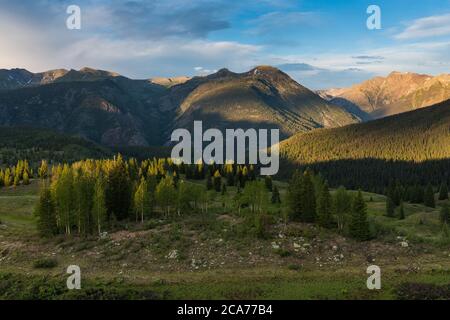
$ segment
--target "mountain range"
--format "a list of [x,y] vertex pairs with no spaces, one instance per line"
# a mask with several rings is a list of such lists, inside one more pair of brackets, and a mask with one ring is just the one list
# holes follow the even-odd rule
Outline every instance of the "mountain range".
[[[314,92],[303,86],[278,69],[270,66],[258,66],[247,72],[237,73],[224,69],[206,76],[161,78],[133,80],[114,72],[85,68],[78,70],[57,69],[40,73],[33,73],[23,69],[0,70],[0,126],[16,127],[21,126],[51,129],[60,132],[84,138],[107,147],[161,146],[170,144],[170,132],[176,128],[192,129],[194,120],[202,120],[205,128],[231,129],[236,128],[279,128],[282,139],[291,138],[286,145],[292,144],[310,136],[319,139],[323,131],[307,133],[315,129],[337,128],[421,108],[450,99],[449,74],[443,74],[435,77],[411,73],[394,72],[385,78],[377,77],[349,88],[325,90]],[[350,126],[345,129],[337,129],[329,131],[346,137]],[[402,122],[399,127],[409,122],[401,117],[389,121]],[[370,122],[364,129],[375,125]],[[323,157],[329,153],[322,150]]]
[[35,74],[23,69],[0,70],[0,126],[30,126],[48,128],[63,132],[80,136],[107,146],[138,146],[163,145],[168,143],[171,131],[175,128],[191,128],[193,120],[203,120],[204,127],[227,128],[280,128],[281,137],[286,138],[298,132],[304,132],[318,128],[336,127],[362,121],[362,119],[345,108],[328,102],[315,93],[291,79],[288,75],[275,68],[267,66],[261,66],[244,73],[233,73],[225,68],[208,76],[189,78],[185,77],[133,80],[112,72],[85,68],[78,71],[59,69]]
[[450,99],[450,74],[442,74],[437,76],[433,76],[407,72],[392,72],[386,77],[376,77],[348,88],[324,90],[318,92],[323,98],[334,104],[340,105],[345,107],[349,110],[355,110],[359,109],[367,115],[361,117],[365,119],[375,119],[416,109],[425,107]]

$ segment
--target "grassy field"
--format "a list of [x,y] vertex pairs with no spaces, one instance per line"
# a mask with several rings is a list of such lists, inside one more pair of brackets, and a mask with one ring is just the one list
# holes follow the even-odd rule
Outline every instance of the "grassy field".
[[[328,230],[323,230],[312,225],[297,223],[285,223],[283,219],[284,205],[271,205],[269,210],[274,219],[269,236],[264,239],[257,238],[246,224],[245,212],[240,216],[231,213],[230,206],[235,192],[234,188],[229,188],[225,196],[218,195],[211,211],[207,214],[195,213],[166,219],[155,217],[144,224],[129,223],[122,226],[122,230],[110,233],[103,239],[95,238],[60,237],[46,240],[38,237],[32,212],[38,197],[38,184],[34,181],[31,185],[0,190],[0,298],[47,299],[99,299],[349,299],[444,298],[450,283],[450,242],[442,233],[439,221],[439,208],[433,209],[418,205],[405,204],[406,220],[400,220],[384,217],[385,197],[380,195],[365,193],[373,233],[377,235],[376,240],[359,243]],[[66,276],[65,269],[72,264],[80,265],[82,272],[82,290],[68,291],[65,287]],[[373,291],[366,289],[366,267],[374,264],[380,266],[382,273],[382,289]],[[286,185],[278,182],[283,200]]]

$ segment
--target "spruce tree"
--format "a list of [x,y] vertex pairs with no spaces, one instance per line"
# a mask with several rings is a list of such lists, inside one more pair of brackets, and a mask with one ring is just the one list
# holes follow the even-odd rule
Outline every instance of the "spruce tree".
[[302,179],[303,177],[299,170],[296,170],[292,176],[288,187],[287,194],[287,203],[288,201],[289,214],[293,220],[300,220],[302,213]]
[[403,202],[401,202],[398,210],[398,215],[400,220],[404,220],[405,218],[405,213],[404,206]]
[[270,176],[265,176],[265,184],[266,188],[270,191],[272,191],[273,186],[272,185],[272,177]]
[[208,191],[212,189],[213,188],[213,184],[211,175],[208,173],[207,172],[206,181],[206,188]]
[[214,174],[214,181],[213,179],[214,188],[216,192],[220,192],[221,191],[222,181],[220,172],[217,169]]
[[275,185],[274,184],[272,192],[271,203],[275,204],[279,204],[281,203],[281,199],[278,187]]
[[435,201],[433,188],[430,183],[428,185],[425,190],[424,197],[424,202],[425,206],[432,207],[430,208],[435,208]]
[[222,196],[226,194],[227,190],[226,184],[224,183],[223,182],[221,192]]
[[39,232],[42,237],[50,237],[56,235],[58,231],[56,221],[56,215],[55,208],[51,192],[47,186],[43,185],[41,189],[39,201],[34,210],[34,214],[37,218],[37,228]]
[[369,225],[367,218],[367,208],[361,191],[358,191],[358,193],[354,199],[352,204],[350,225],[349,226],[349,230],[350,236],[360,241],[364,241],[369,240],[370,236]]
[[332,215],[332,200],[331,195],[329,191],[328,183],[325,182],[320,191],[317,201],[317,221],[319,225],[325,228],[330,228],[333,226]]
[[386,216],[391,218],[395,216],[395,205],[393,200],[388,196],[386,199]]
[[440,219],[443,224],[450,224],[450,209],[448,204],[444,204],[441,209],[440,214]]
[[129,217],[132,199],[132,185],[127,171],[127,167],[120,153],[114,160],[110,161],[107,167],[106,202],[109,217],[115,216],[114,217],[119,220],[123,220]]
[[443,182],[440,187],[439,194],[439,200],[447,200],[449,199],[448,192],[448,188],[446,183],[444,182]]
[[303,175],[301,193],[301,217],[302,221],[307,222],[315,222],[316,218],[316,201],[315,188],[312,179],[313,177],[311,172],[307,170]]

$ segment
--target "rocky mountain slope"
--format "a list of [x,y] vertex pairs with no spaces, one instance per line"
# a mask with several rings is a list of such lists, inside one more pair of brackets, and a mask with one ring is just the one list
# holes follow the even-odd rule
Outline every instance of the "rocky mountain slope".
[[320,92],[321,96],[333,103],[349,108],[353,108],[356,106],[373,118],[378,118],[425,107],[450,99],[450,74],[443,74],[433,77],[433,76],[411,73],[393,72],[386,77],[377,77],[349,88],[337,89],[332,89]]
[[335,127],[357,122],[361,119],[341,107],[327,102],[311,91],[297,83],[284,73],[273,67],[262,66],[241,74],[234,73],[224,69],[209,76],[189,78],[184,77],[147,80],[132,80],[116,73],[88,68],[67,71],[62,69],[36,74],[20,69],[0,70],[0,125],[13,126],[31,126],[48,128],[80,136],[108,146],[142,146],[167,144],[172,130],[179,127],[190,128],[195,120],[202,120],[205,127],[224,128],[279,128],[283,139],[296,133],[324,127]]
[[176,110],[176,117],[172,127],[183,127],[190,128],[194,120],[202,120],[206,127],[213,127],[221,129],[230,128],[279,128],[282,137],[288,137],[298,132],[303,132],[318,128],[341,126],[361,121],[360,119],[343,108],[327,102],[311,91],[294,81],[286,74],[275,68],[267,66],[259,66],[247,72],[239,74],[223,69],[214,74],[204,77],[196,77],[182,84],[170,88],[170,93],[163,98],[161,106],[166,109]]

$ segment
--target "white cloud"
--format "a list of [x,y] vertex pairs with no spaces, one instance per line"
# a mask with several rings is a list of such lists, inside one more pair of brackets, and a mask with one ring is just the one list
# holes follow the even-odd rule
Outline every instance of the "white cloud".
[[450,34],[450,14],[445,14],[443,15],[439,15],[426,17],[415,20],[405,30],[398,34],[394,36],[395,39],[402,40],[406,40],[419,38],[434,37],[448,35]]

